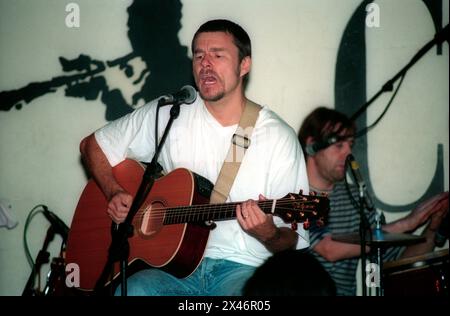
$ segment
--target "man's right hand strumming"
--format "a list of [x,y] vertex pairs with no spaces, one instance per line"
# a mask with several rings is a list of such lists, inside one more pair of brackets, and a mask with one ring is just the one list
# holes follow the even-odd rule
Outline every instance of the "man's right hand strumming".
[[118,224],[124,221],[132,204],[133,197],[119,185],[113,175],[112,168],[103,152],[97,142],[94,134],[91,134],[82,140],[80,144],[80,150],[84,163],[103,192],[108,200],[108,205],[107,212],[113,221]]
[[124,221],[129,211],[132,204],[133,198],[130,194],[122,190],[121,190],[113,194],[109,201],[107,211],[108,214],[114,222],[118,224]]

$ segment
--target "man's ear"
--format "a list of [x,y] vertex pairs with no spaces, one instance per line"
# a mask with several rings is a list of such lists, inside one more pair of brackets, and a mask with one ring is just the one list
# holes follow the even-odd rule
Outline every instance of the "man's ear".
[[305,151],[308,156],[313,156],[317,153],[316,152],[314,148],[313,145],[315,142],[313,137],[311,136],[309,136],[306,138]]
[[242,77],[248,73],[250,72],[252,61],[250,56],[245,56],[247,57],[244,57],[240,64],[240,76]]

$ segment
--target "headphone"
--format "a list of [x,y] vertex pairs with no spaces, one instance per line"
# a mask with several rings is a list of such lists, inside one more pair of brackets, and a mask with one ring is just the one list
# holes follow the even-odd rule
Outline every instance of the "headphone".
[[305,150],[307,154],[307,155],[312,156],[316,154],[317,152],[330,146],[336,143],[341,139],[337,134],[333,133],[324,140],[322,141],[314,142],[310,144],[306,145]]

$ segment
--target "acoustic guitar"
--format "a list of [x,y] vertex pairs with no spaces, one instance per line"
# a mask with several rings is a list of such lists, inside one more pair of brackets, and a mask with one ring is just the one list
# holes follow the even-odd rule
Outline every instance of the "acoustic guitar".
[[[148,266],[162,269],[180,278],[189,276],[201,262],[211,228],[209,224],[213,221],[217,221],[234,219],[236,206],[242,202],[218,204],[208,204],[213,185],[206,179],[186,169],[175,170],[156,180],[150,193],[133,219],[133,235],[128,239],[130,247],[129,266],[136,261],[141,261]],[[97,281],[101,275],[108,258],[108,251],[112,238],[112,222],[106,211],[108,202],[94,180],[89,180],[78,202],[68,236],[66,252],[66,264],[75,263],[79,268],[80,277],[79,281],[81,290],[94,290]],[[291,193],[280,199],[272,200],[258,201],[258,205],[263,211],[280,217],[287,223],[311,225],[323,224],[327,218],[330,203],[326,197]],[[145,167],[133,160],[126,160],[113,168],[113,173],[120,185],[134,196],[141,182]],[[119,275],[119,263],[114,264],[113,278],[104,285],[106,286]]]

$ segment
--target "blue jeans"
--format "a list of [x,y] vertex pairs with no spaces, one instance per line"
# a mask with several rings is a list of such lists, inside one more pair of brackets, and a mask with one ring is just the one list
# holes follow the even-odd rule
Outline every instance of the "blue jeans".
[[[204,258],[202,262],[195,272],[186,278],[180,279],[170,274],[158,269],[150,269],[140,271],[128,278],[127,288],[129,296],[235,296],[242,295],[242,291],[246,282],[254,273],[256,267],[246,265],[222,259],[218,259]],[[120,285],[116,290],[115,295],[121,295]]]

